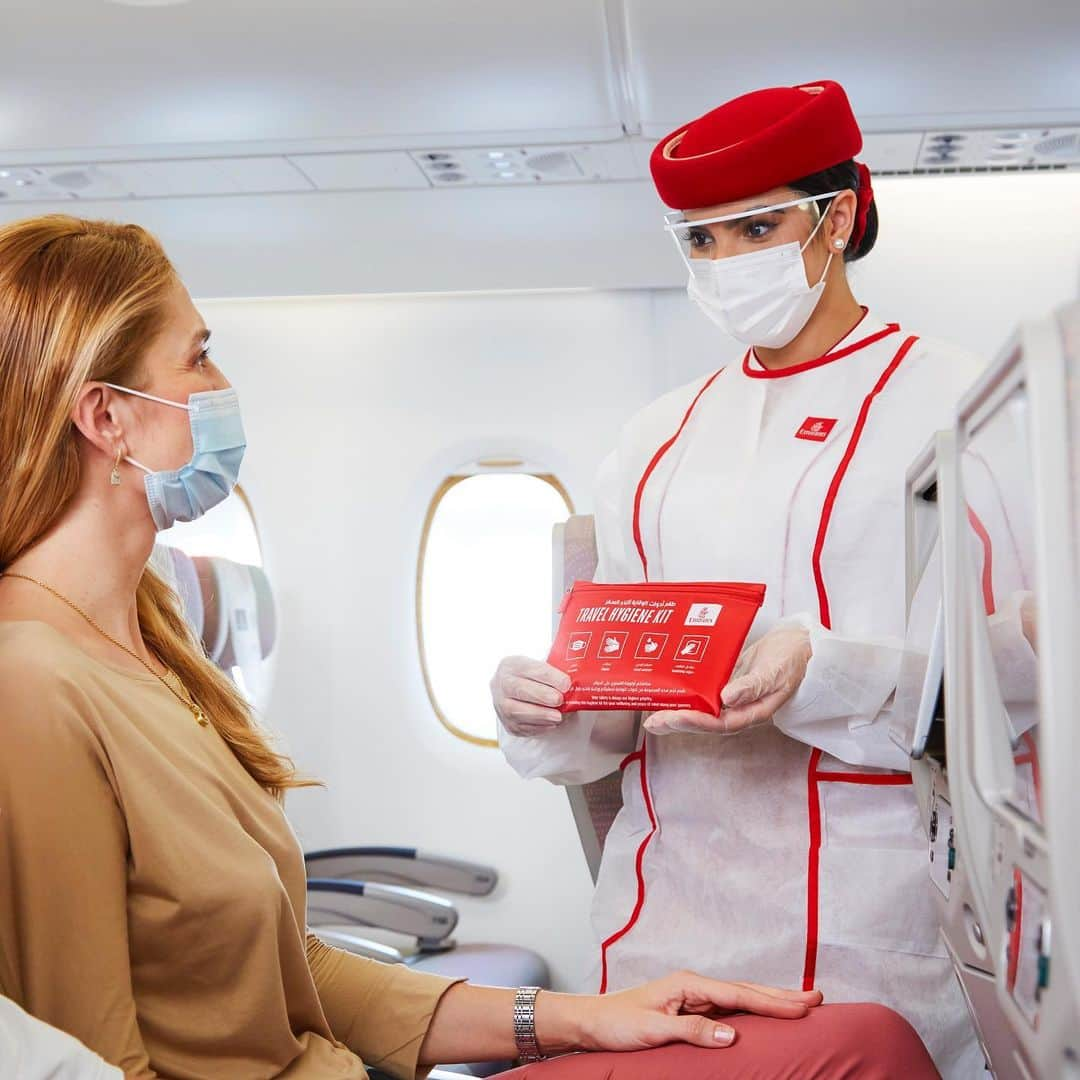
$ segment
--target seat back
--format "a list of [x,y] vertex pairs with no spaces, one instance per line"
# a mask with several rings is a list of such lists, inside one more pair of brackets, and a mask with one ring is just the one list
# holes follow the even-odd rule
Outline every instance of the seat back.
[[[996,1080],[1038,1080],[1075,1075],[1080,1055],[1080,965],[1075,964],[1079,905],[1071,881],[1080,882],[1075,810],[1078,682],[1075,657],[1080,599],[1074,554],[1080,545],[1069,512],[1080,466],[1076,433],[1069,428],[1068,403],[1080,369],[1080,310],[1073,308],[1074,336],[1066,332],[1070,312],[1023,326],[958,406],[954,426],[938,435],[934,445],[940,540],[946,758],[930,751],[913,763],[913,778],[928,818],[930,869],[943,935]],[[920,715],[930,715],[933,680],[926,684]],[[916,546],[909,533],[909,563]]]
[[[568,786],[566,790],[582,847],[593,881],[597,880],[604,845],[610,828],[622,805],[621,773],[614,772],[598,780],[582,785]],[[594,518],[590,515],[576,515],[553,528],[553,594],[554,622],[557,627],[562,598],[576,580],[592,580],[596,571],[598,560]]]
[[218,556],[190,556],[178,548],[163,544],[154,548],[150,563],[177,592],[185,619],[202,643],[208,657],[239,684],[255,707],[264,709],[270,686],[270,658],[276,644],[278,626],[275,600],[269,579],[262,567],[238,563]]

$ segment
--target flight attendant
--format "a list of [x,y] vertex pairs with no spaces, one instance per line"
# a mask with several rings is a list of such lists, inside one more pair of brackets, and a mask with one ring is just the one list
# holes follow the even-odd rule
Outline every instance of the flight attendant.
[[676,964],[779,985],[818,985],[830,1001],[884,1001],[911,1020],[948,1078],[980,1075],[983,1061],[931,907],[923,831],[905,755],[887,735],[905,637],[904,471],[980,371],[979,358],[867,311],[852,294],[844,268],[873,249],[879,223],[868,169],[855,161],[863,140],[842,86],[825,81],[743,95],[680,128],[657,144],[650,165],[659,196],[672,210],[665,223],[688,267],[690,298],[745,349],[739,360],[659,399],[631,420],[601,470],[596,497],[600,582],[725,580],[766,583],[766,600],[717,717],[687,712],[655,713],[639,725],[634,714],[556,712],[570,680],[560,671],[525,657],[505,659],[492,682],[504,753],[521,775],[577,785],[622,768],[624,806],[607,839],[592,914],[598,943],[593,989],[615,991]]

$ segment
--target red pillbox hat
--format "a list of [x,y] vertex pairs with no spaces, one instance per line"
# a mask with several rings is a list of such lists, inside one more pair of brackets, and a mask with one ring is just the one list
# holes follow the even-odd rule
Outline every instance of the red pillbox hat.
[[655,185],[663,202],[673,209],[688,210],[726,203],[756,195],[854,158],[862,148],[862,136],[846,94],[838,83],[825,80],[798,86],[763,89],[737,97],[666,136],[653,150],[650,164]]

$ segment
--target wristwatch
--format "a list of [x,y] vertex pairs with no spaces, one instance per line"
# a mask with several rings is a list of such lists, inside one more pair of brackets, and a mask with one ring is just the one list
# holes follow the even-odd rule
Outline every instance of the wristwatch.
[[514,1001],[513,1012],[514,1037],[519,1060],[523,1064],[539,1061],[544,1059],[536,1038],[535,1018],[535,1000],[541,989],[537,987],[522,987],[517,989]]

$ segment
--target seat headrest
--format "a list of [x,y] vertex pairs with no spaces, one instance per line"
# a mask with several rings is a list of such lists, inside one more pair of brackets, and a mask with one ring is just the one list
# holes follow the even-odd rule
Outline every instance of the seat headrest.
[[191,557],[178,548],[163,544],[155,547],[151,562],[154,568],[163,573],[180,599],[182,613],[197,638],[202,638],[204,629],[205,612],[202,593],[195,564]]
[[268,657],[275,647],[277,634],[276,607],[269,578],[262,567],[248,566],[255,589],[257,618],[262,658]]
[[219,557],[197,557],[195,562],[205,612],[203,638],[207,653],[214,662],[227,671],[234,666],[245,666],[265,659],[275,647],[277,630],[275,602],[269,578],[261,567],[238,563]]
[[220,666],[228,635],[227,600],[219,569],[219,563],[223,561],[211,556],[197,556],[193,560],[196,569],[204,611],[204,621],[202,639],[208,656],[212,661]]
[[562,534],[564,582],[567,586],[577,580],[592,580],[595,574],[598,562],[597,543],[594,517],[590,515],[573,515],[565,523]]

